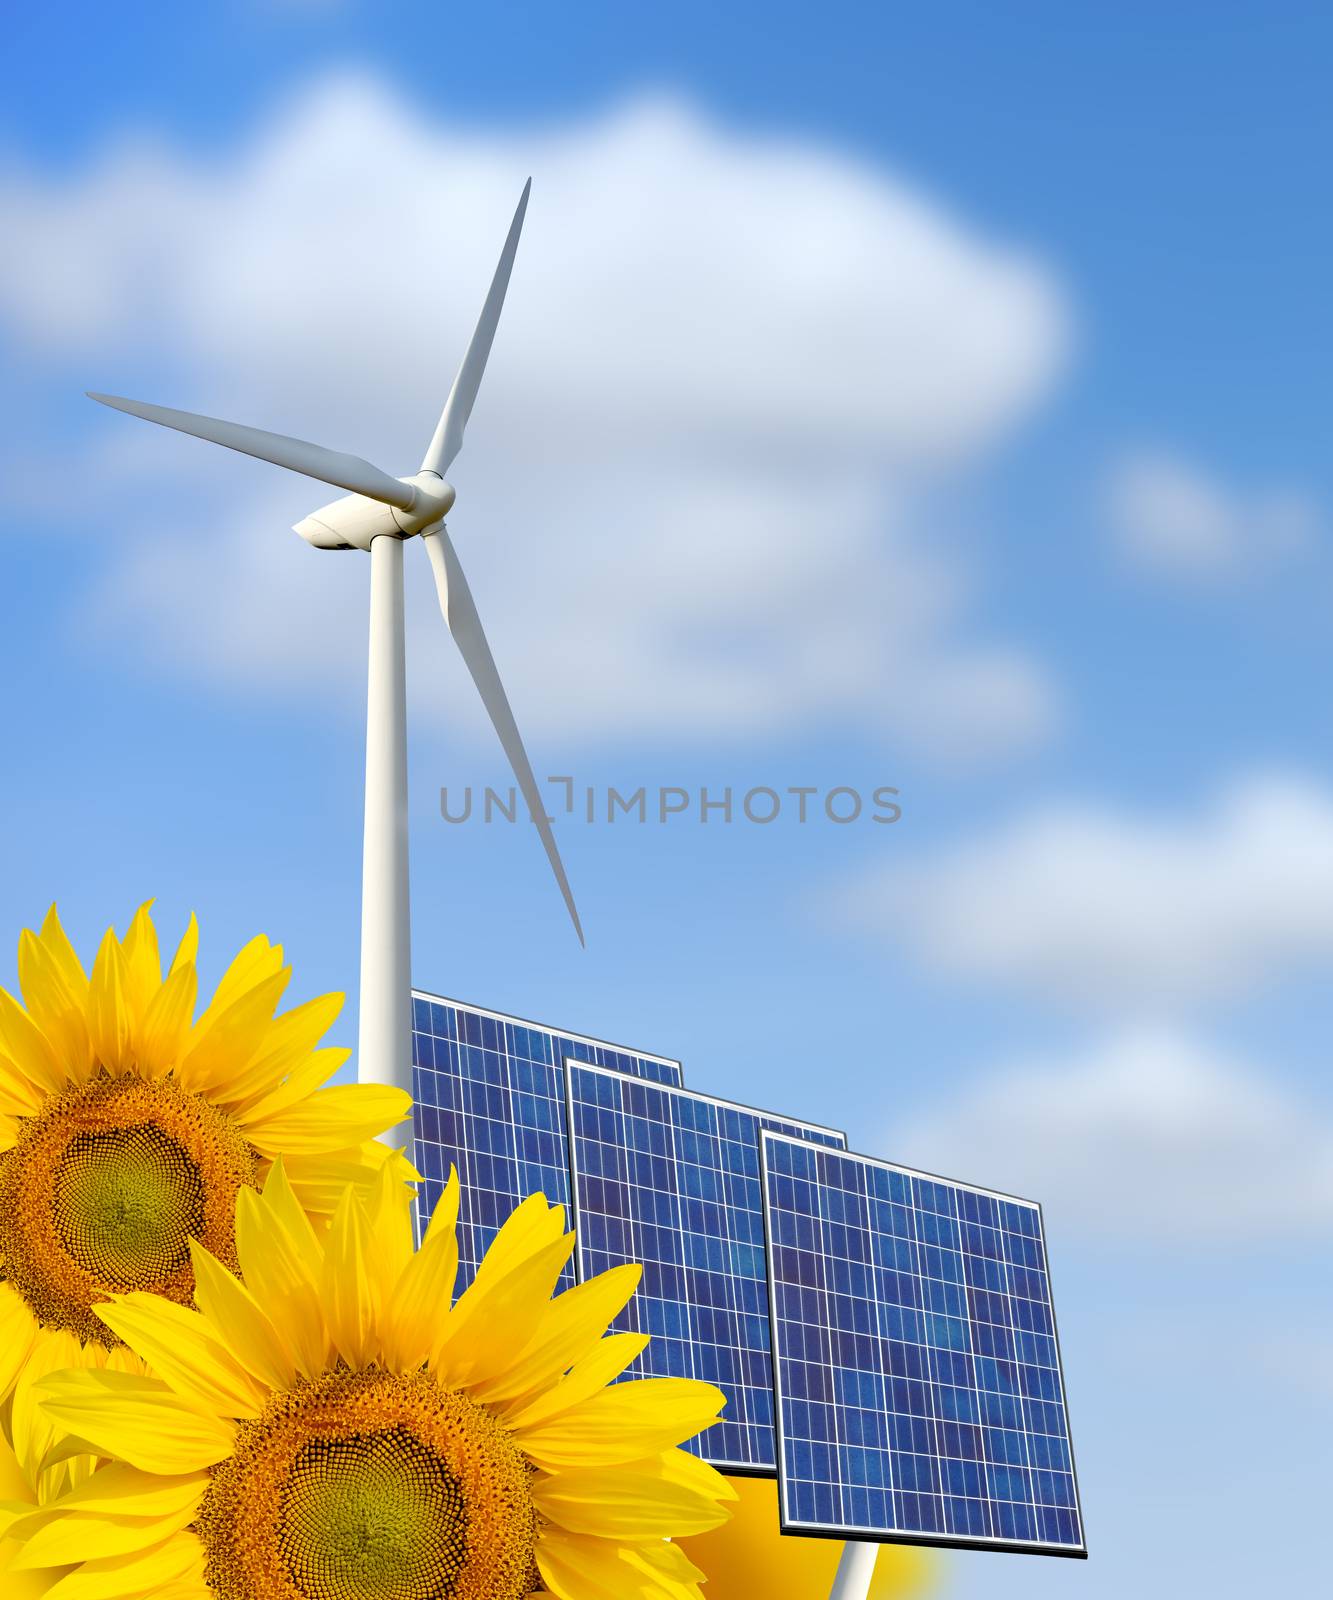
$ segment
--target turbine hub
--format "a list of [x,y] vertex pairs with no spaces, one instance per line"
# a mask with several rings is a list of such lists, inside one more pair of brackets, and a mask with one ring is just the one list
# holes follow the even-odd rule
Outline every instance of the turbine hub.
[[399,480],[410,485],[414,492],[413,504],[407,511],[359,494],[348,495],[317,510],[295,525],[295,531],[316,548],[369,550],[373,539],[384,535],[404,539],[418,535],[443,520],[455,501],[455,490],[445,479],[430,471]]
[[409,537],[420,532],[426,527],[442,520],[455,503],[456,493],[452,485],[437,473],[429,470],[423,470],[412,476],[400,480],[412,486],[415,492],[414,504],[407,510],[392,508],[394,518],[404,535]]

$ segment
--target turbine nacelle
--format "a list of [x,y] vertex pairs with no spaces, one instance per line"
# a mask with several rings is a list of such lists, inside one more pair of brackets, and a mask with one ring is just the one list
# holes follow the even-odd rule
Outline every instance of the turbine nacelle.
[[294,525],[294,531],[315,548],[336,550],[357,549],[369,552],[373,539],[385,534],[405,540],[441,522],[456,500],[454,488],[438,474],[425,469],[414,476],[398,480],[412,491],[411,505],[405,509],[361,494],[351,493],[316,510]]

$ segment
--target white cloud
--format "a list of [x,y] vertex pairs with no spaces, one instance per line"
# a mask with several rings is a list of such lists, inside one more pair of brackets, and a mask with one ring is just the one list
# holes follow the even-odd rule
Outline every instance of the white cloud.
[[1326,1108],[1308,1103],[1246,1064],[1231,1061],[1175,1032],[1131,1030],[1077,1058],[1016,1067],[986,1079],[891,1134],[886,1146],[896,1157],[947,1174],[964,1176],[1042,1201],[1051,1227],[1135,1243],[1147,1251],[1185,1245],[1240,1245],[1278,1234],[1306,1236],[1333,1230],[1333,1121]]
[[1225,485],[1198,468],[1164,453],[1141,452],[1122,459],[1111,477],[1108,498],[1112,526],[1122,555],[1132,564],[1159,577],[1207,581],[1234,580],[1281,563],[1310,549],[1322,521],[1311,498],[1292,489],[1247,494]]
[[[921,485],[982,458],[1047,394],[1065,360],[1069,318],[1059,288],[1041,264],[998,247],[892,176],[809,146],[738,135],[669,100],[646,101],[566,128],[482,132],[437,125],[365,79],[341,77],[318,86],[226,160],[193,159],[143,142],[123,144],[75,179],[10,178],[0,197],[19,249],[0,261],[0,310],[22,351],[101,387],[245,420],[364,453],[394,471],[410,470],[430,433],[526,170],[535,171],[534,201],[492,364],[457,473],[460,500],[451,522],[526,727],[573,736],[764,732],[843,720],[952,751],[1019,744],[1048,731],[1056,703],[1043,671],[1017,649],[972,635],[966,572],[913,537]],[[273,473],[110,417],[89,428],[112,455],[102,482],[130,551],[111,581],[103,611],[152,647],[222,680],[344,695],[362,653],[364,563],[306,551],[285,528],[323,497]],[[199,474],[193,502],[165,509],[190,472]],[[445,659],[433,641],[419,676],[433,680]]]
[[1049,805],[916,867],[864,875],[834,894],[834,911],[854,927],[900,941],[933,970],[1003,983],[1106,1011],[1167,1008],[1238,993],[1293,972],[1327,970],[1333,959],[1333,796],[1312,783],[1276,775],[1234,783],[1202,814],[1163,819],[1084,805]]

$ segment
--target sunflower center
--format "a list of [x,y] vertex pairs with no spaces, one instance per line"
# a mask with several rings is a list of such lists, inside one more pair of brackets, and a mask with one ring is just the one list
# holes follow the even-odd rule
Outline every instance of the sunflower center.
[[207,1583],[219,1600],[518,1600],[530,1592],[537,1527],[526,1459],[502,1424],[489,1412],[455,1391],[443,1389],[425,1372],[401,1376],[376,1370],[354,1373],[341,1369],[275,1398],[260,1418],[241,1424],[232,1458],[215,1468],[195,1525],[205,1548]]
[[203,1231],[204,1182],[198,1166],[182,1146],[156,1126],[152,1125],[77,1135],[63,1153],[52,1182],[57,1235],[68,1256],[91,1276],[125,1290],[141,1288],[175,1274],[188,1259],[188,1240]]
[[309,1443],[297,1454],[285,1494],[279,1542],[281,1556],[297,1589],[305,1595],[338,1596],[340,1600],[409,1600],[441,1592],[440,1580],[460,1567],[465,1553],[466,1519],[459,1485],[438,1457],[402,1427],[386,1431]]
[[70,1329],[86,1341],[117,1342],[92,1309],[112,1293],[148,1290],[188,1304],[194,1289],[188,1242],[194,1237],[235,1270],[234,1209],[239,1188],[257,1182],[256,1154],[228,1117],[201,1097],[184,1092],[171,1080],[102,1074],[49,1099],[35,1116],[21,1120],[15,1146],[0,1158],[0,1256],[4,1274],[44,1326]]

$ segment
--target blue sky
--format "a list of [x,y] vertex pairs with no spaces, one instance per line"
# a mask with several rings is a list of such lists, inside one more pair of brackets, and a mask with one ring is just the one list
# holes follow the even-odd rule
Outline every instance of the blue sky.
[[590,945],[579,952],[526,830],[440,822],[438,787],[504,781],[410,551],[414,941],[418,984],[682,1058],[694,1085],[849,1127],[867,1151],[1033,1194],[1046,1203],[1092,1559],[1086,1565],[958,1555],[941,1563],[954,1596],[1243,1595],[1309,1584],[1328,1473],[1333,1117],[1326,1067],[1333,932],[1333,764],[1328,756],[1330,413],[1327,13],[1315,6],[945,5],[496,6],[442,22],[436,6],[249,2],[221,8],[30,8],[11,22],[0,105],[0,323],[8,760],[0,905],[12,939],[56,897],[84,947],[152,894],[169,924],[198,909],[211,962],[259,928],[287,943],[302,991],[356,987],[365,563],[308,551],[287,529],[325,495],[96,410],[81,391],[101,387],[296,432],[409,471],[432,426],[524,175],[534,173],[533,209],[491,369],[458,468],[453,528],[537,767],[595,787],[898,786],[900,824],[560,826]]

